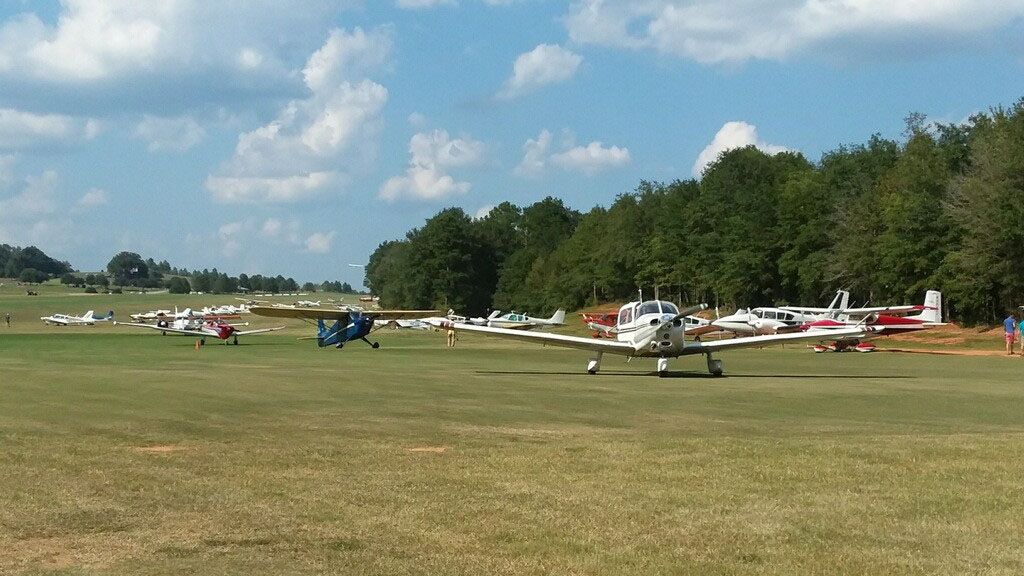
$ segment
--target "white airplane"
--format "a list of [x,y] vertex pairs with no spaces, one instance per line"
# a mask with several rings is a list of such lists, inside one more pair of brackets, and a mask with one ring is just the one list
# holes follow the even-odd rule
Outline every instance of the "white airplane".
[[553,316],[547,319],[534,318],[524,314],[518,314],[514,312],[500,316],[500,310],[493,311],[486,320],[486,326],[490,327],[523,330],[530,330],[536,328],[541,328],[564,325],[565,309],[558,309]]
[[77,316],[64,314],[54,314],[50,316],[39,317],[47,325],[51,324],[64,326],[71,325],[93,325],[97,322],[106,322],[113,318],[113,311],[109,311],[106,316],[95,316],[93,310],[90,310],[81,316]]
[[142,322],[150,320],[155,320],[163,316],[167,316],[171,315],[171,310],[163,309],[159,309],[157,310],[152,310],[148,312],[142,313],[131,314],[130,317],[134,322]]
[[[616,341],[465,324],[443,321],[436,325],[442,328],[475,332],[486,335],[556,346],[580,349],[594,352],[587,365],[587,373],[594,374],[598,371],[604,353],[626,356],[627,358],[642,357],[657,358],[657,375],[663,376],[667,374],[669,358],[691,355],[706,355],[708,372],[715,376],[723,375],[722,361],[712,358],[713,353],[734,348],[755,347],[797,340],[820,339],[820,335],[802,332],[706,342],[686,342],[684,317],[707,308],[706,303],[681,311],[673,304],[666,301],[654,300],[631,302],[620,308],[616,325]],[[837,330],[832,336],[864,336],[872,331],[870,327],[856,326]]]
[[[875,348],[874,344],[865,340],[887,335],[917,331],[937,326],[945,325],[942,318],[942,296],[939,291],[928,290],[923,305],[908,305],[880,307],[852,308],[834,312],[826,317],[802,327],[807,333],[820,335],[823,340],[831,341],[829,344],[818,344],[813,347],[815,352],[854,350],[860,352],[872,352]],[[871,328],[871,335],[863,337],[837,336],[833,331],[846,329],[851,326],[862,326]]]
[[787,306],[779,307],[761,307],[750,309],[740,309],[736,313],[716,319],[710,324],[720,329],[744,335],[772,334],[799,329],[800,326],[822,319],[835,311],[847,309],[849,301],[849,291],[839,290],[830,304],[827,308]]
[[155,324],[123,323],[113,322],[114,325],[148,328],[159,331],[164,335],[168,333],[200,337],[200,344],[204,345],[206,336],[211,336],[225,341],[225,344],[238,344],[238,336],[243,336],[280,330],[285,327],[266,328],[251,330],[237,330],[242,326],[248,326],[248,323],[238,324],[230,324],[213,320],[203,321],[193,317],[182,317],[169,322],[161,320]]

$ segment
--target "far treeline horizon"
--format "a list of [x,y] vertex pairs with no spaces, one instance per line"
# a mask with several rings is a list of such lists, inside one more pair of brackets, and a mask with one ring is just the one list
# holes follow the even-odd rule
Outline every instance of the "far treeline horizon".
[[357,292],[347,282],[327,281],[317,284],[308,281],[301,286],[293,279],[280,276],[247,275],[243,273],[236,277],[221,273],[217,269],[197,271],[174,268],[166,261],[156,262],[151,258],[145,260],[138,254],[130,252],[121,252],[114,256],[107,265],[105,273],[93,274],[77,273],[69,262],[55,260],[33,245],[23,248],[2,244],[0,248],[0,277],[14,278],[24,283],[39,283],[57,277],[63,284],[85,287],[87,292],[113,285],[121,287],[130,286],[145,288],[167,288],[171,293],[186,294],[192,291],[219,294],[237,293],[242,289],[261,292],[327,291],[345,293]]
[[490,309],[528,311],[541,315],[560,307],[572,309],[635,298],[638,285],[684,304],[703,302],[727,307],[778,304],[812,305],[829,300],[836,289],[849,289],[857,300],[880,304],[920,302],[928,288],[942,291],[953,319],[963,323],[992,323],[1024,302],[1024,98],[1008,109],[998,108],[974,115],[964,124],[927,124],[924,115],[910,114],[900,141],[873,136],[866,143],[840,146],[813,163],[795,151],[769,155],[753,147],[724,151],[700,178],[661,183],[642,181],[633,192],[622,193],[610,207],[597,206],[582,214],[552,196],[522,208],[505,201],[477,220],[458,208],[445,208],[400,240],[382,242],[369,259],[366,284],[386,307],[415,309],[444,307],[475,315]]

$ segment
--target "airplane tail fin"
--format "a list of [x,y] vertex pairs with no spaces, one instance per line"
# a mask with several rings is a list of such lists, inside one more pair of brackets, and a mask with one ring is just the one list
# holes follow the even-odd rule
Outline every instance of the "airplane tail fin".
[[564,324],[565,316],[566,313],[565,310],[560,308],[554,314],[548,321],[549,323],[556,324]]
[[318,318],[318,322],[317,326],[318,330],[317,335],[317,343],[319,347],[325,347],[333,345],[337,343],[337,338],[340,328],[340,324],[337,320],[329,329],[322,318]]
[[82,318],[87,320],[95,318],[94,317],[94,310],[90,310],[83,314]]
[[495,310],[486,318],[489,320],[497,318],[501,313],[501,310]]
[[828,310],[843,310],[849,308],[849,299],[850,293],[845,290],[837,290],[836,295],[828,306]]
[[924,305],[924,310],[915,317],[926,322],[937,323],[942,323],[942,296],[939,291],[929,290],[926,294]]

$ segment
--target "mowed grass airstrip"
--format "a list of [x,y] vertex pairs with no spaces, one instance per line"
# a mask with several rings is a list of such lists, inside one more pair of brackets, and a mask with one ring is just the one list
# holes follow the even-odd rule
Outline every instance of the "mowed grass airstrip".
[[584,375],[585,353],[463,336],[454,350],[444,348],[444,334],[379,332],[380,351],[355,342],[338,352],[295,339],[313,332],[297,322],[286,331],[242,339],[241,345],[194,348],[195,339],[107,326],[69,328],[43,327],[38,315],[113,308],[118,316],[151,308],[226,303],[230,298],[162,295],[72,296],[45,286],[40,297],[24,297],[24,289],[5,285],[0,293],[0,312],[14,310],[14,327],[0,326],[0,574],[15,574],[1020,574],[1024,562],[1024,359],[884,353],[814,355],[801,346],[724,353],[726,378],[707,378],[703,358],[673,360],[674,378],[649,377],[654,364],[606,357],[601,375]]

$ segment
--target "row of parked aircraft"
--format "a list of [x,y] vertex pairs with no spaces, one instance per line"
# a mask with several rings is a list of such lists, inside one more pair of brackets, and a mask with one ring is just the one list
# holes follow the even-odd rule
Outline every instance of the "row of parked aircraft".
[[[667,374],[669,359],[681,356],[704,355],[708,370],[715,377],[723,374],[722,362],[714,354],[736,348],[757,347],[794,341],[817,341],[815,351],[853,349],[869,352],[873,347],[868,340],[888,334],[923,329],[941,324],[942,297],[938,291],[928,291],[922,305],[870,307],[849,307],[849,293],[840,290],[828,307],[764,307],[745,310],[712,320],[699,317],[695,314],[708,307],[702,304],[681,310],[673,303],[662,300],[638,300],[621,306],[617,313],[585,316],[588,324],[602,338],[587,338],[533,330],[564,325],[565,311],[560,309],[550,318],[535,318],[525,314],[492,312],[487,318],[467,318],[454,315],[442,316],[435,310],[364,310],[358,307],[280,306],[255,305],[247,308],[254,314],[267,317],[300,319],[317,325],[317,345],[341,347],[358,339],[377,349],[379,344],[366,338],[372,331],[390,323],[405,327],[429,327],[479,333],[484,335],[588,351],[592,353],[586,368],[591,375],[599,371],[604,353],[631,358],[653,358],[657,360],[657,374]],[[247,324],[231,324],[218,317],[205,317],[187,309],[173,314],[159,314],[155,324],[133,322],[112,324],[147,328],[164,333],[199,336],[202,344],[208,336],[236,344],[239,336],[282,330],[283,326],[242,331]],[[82,316],[56,315],[42,319],[49,322],[68,324],[88,324],[113,318],[112,312],[102,319],[89,312]],[[710,331],[729,331],[745,337],[702,342],[700,336]]]
[[96,316],[93,310],[89,310],[80,316],[76,316],[72,314],[65,314],[59,313],[48,316],[39,317],[45,324],[62,326],[75,325],[93,325],[98,322],[106,322],[112,320],[114,315],[113,311],[109,311],[106,316]]

